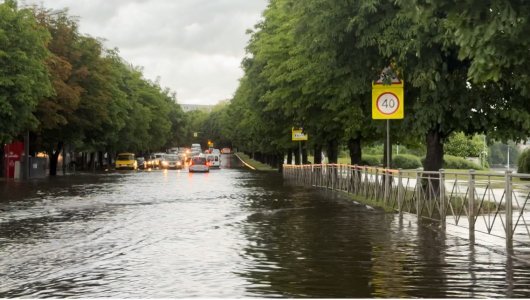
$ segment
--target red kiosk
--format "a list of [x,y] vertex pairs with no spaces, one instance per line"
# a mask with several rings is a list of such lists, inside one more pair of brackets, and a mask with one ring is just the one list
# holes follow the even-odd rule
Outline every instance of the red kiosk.
[[4,146],[4,164],[5,168],[4,170],[4,174],[6,178],[14,178],[15,172],[15,161],[21,161],[24,153],[24,143],[18,141]]

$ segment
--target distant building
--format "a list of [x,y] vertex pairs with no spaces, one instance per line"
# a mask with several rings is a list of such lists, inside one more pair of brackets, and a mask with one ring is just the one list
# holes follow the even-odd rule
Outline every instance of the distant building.
[[210,112],[211,112],[214,106],[215,105],[207,105],[189,104],[180,104],[181,107],[184,112],[186,112],[198,110],[204,111],[209,113]]

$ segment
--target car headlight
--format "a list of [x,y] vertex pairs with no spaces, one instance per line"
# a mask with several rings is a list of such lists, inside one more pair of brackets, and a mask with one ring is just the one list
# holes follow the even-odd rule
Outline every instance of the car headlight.
[[165,161],[161,163],[163,164],[161,165],[167,166],[168,164],[169,163]]

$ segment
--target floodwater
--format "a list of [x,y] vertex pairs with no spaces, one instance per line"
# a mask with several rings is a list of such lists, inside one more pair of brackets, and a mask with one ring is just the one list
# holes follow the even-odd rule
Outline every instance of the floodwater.
[[468,239],[441,233],[436,226],[417,225],[413,216],[404,218],[353,202],[342,196],[328,192],[285,184],[279,174],[254,172],[226,165],[237,166],[236,162],[225,155],[223,168],[204,174],[191,174],[186,171],[147,171],[76,175],[28,182],[0,182],[0,298],[25,297],[35,298],[54,297],[96,298],[101,297],[123,298],[242,297],[439,297],[530,297],[530,266],[483,245],[470,245]]

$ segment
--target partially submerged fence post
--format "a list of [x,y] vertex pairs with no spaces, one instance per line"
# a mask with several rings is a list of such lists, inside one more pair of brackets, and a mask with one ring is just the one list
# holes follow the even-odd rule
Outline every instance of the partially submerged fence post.
[[422,169],[420,168],[416,170],[416,190],[415,194],[416,204],[416,211],[418,222],[421,221],[421,198],[422,182],[422,178],[421,173]]
[[508,251],[512,249],[513,245],[513,212],[512,193],[513,189],[512,182],[512,171],[508,169],[505,173],[505,208],[506,214],[505,219],[505,224],[506,246]]
[[368,182],[369,184],[368,177],[368,171],[366,166],[363,167],[363,171],[364,177],[363,175],[362,181],[364,181],[363,188],[364,189],[363,193],[367,199],[368,197],[369,190],[368,187]]
[[376,168],[375,171],[375,177],[374,194],[374,201],[376,201],[376,203],[378,199],[379,183],[379,168]]
[[439,193],[440,199],[439,206],[440,218],[440,222],[441,228],[445,230],[446,226],[446,211],[445,194],[446,190],[445,189],[445,170],[440,168],[439,173]]
[[389,173],[389,169],[384,169],[384,196],[383,203],[387,204],[389,202],[388,198],[390,193],[389,186],[389,180],[390,178]]
[[352,193],[352,167],[348,165],[346,168],[347,172],[346,181],[346,189],[347,193]]
[[398,171],[398,182],[397,199],[398,209],[400,217],[403,215],[403,208],[402,210],[403,199],[404,195],[403,195],[402,176],[402,171],[401,167]]
[[474,235],[475,229],[474,231],[475,223],[475,170],[469,170],[468,191],[468,212],[469,218],[468,216],[469,228],[469,238],[471,243],[474,243]]

